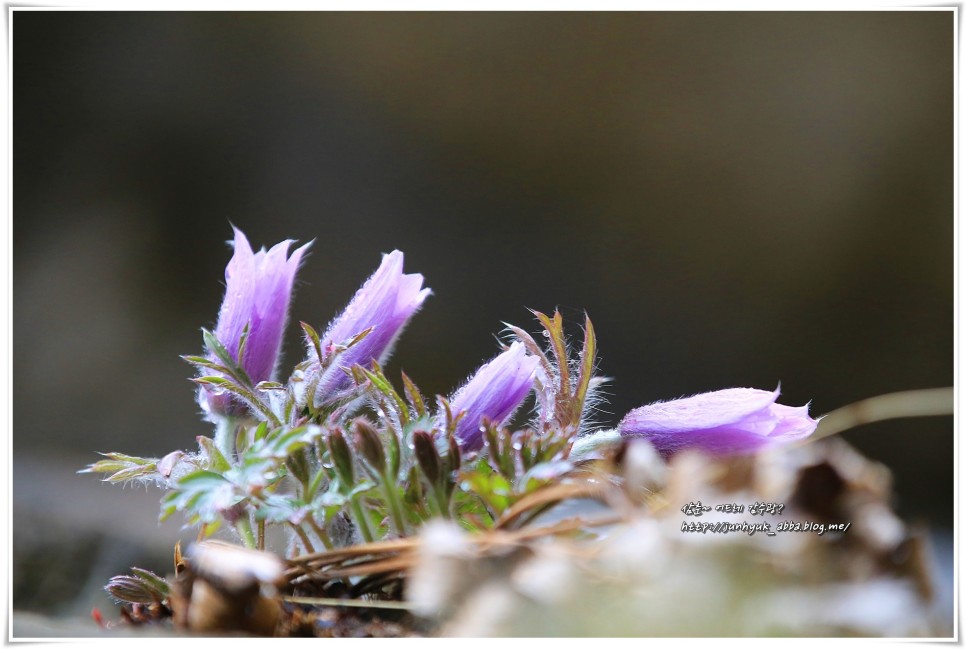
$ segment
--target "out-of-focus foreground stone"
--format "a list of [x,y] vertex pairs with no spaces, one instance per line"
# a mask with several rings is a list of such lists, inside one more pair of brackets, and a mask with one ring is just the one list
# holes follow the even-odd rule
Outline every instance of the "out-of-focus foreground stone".
[[[625,447],[614,459],[623,466],[624,487],[609,499],[611,507],[627,514],[626,522],[610,527],[600,540],[546,539],[515,551],[476,552],[457,528],[440,525],[427,528],[420,561],[409,582],[408,597],[420,613],[442,620],[441,635],[484,636],[951,636],[952,618],[937,611],[926,536],[898,519],[890,509],[891,477],[885,466],[867,460],[844,442],[834,439],[740,460],[713,460],[700,455],[678,454],[667,467],[648,460],[648,447]],[[807,523],[826,531],[780,531],[780,524]],[[687,516],[682,508],[698,501],[711,510]],[[754,503],[777,503],[784,508],[752,514]],[[742,513],[715,511],[716,505],[744,504]],[[714,525],[746,523],[749,528],[714,532]],[[707,531],[683,531],[694,524],[711,526]],[[845,531],[828,531],[828,525],[847,524]]]

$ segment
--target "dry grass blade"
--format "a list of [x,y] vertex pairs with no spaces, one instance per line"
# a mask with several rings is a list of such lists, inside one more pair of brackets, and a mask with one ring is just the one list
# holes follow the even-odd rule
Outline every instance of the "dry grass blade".
[[371,561],[324,568],[311,572],[323,576],[326,580],[333,579],[339,579],[347,577],[367,576],[393,572],[403,572],[412,566],[415,556],[415,552],[400,556],[392,556]]
[[400,610],[408,610],[412,607],[407,602],[378,600],[364,600],[348,599],[313,597],[305,597],[286,596],[279,598],[285,602],[316,606],[338,607],[369,608]]
[[[294,564],[284,573],[289,583],[322,582],[349,577],[361,577],[397,573],[401,576],[408,572],[416,563],[421,540],[416,537],[385,542],[362,544],[342,549],[305,555],[291,560]],[[543,537],[569,533],[582,529],[611,525],[623,520],[622,516],[617,515],[591,520],[576,518],[564,520],[552,525],[510,531],[497,529],[470,536],[470,541],[478,552],[485,552],[491,547],[524,544]],[[557,499],[567,494],[591,495],[595,493],[585,485],[559,485],[570,489],[557,491]]]

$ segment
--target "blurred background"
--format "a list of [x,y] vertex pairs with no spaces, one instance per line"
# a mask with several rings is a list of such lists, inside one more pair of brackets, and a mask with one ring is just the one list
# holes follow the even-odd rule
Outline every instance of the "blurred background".
[[[951,11],[826,13],[202,13],[14,11],[13,30],[14,381],[13,500],[14,608],[59,616],[86,615],[94,604],[115,615],[100,589],[108,576],[137,563],[165,574],[175,538],[192,539],[175,521],[156,526],[158,492],[123,490],[74,473],[102,450],[154,456],[189,447],[210,428],[199,419],[188,367],[177,355],[201,352],[200,327],[215,325],[233,222],[259,247],[287,238],[316,241],[300,275],[291,317],[323,328],[392,248],[406,252],[406,271],[422,273],[434,293],[401,339],[387,372],[406,371],[428,394],[447,393],[498,349],[494,337],[507,321],[537,332],[530,309],[561,310],[576,339],[585,309],[597,327],[602,373],[614,378],[597,419],[612,426],[630,409],[648,402],[733,386],[783,388],[782,402],[824,413],[853,401],[892,391],[953,384],[953,197],[954,15]],[[844,437],[894,471],[898,512],[930,529],[942,548],[950,544],[953,515],[953,418],[894,421],[853,430]],[[291,366],[303,353],[296,326],[287,333],[286,359]],[[939,572],[952,583],[949,551]]]

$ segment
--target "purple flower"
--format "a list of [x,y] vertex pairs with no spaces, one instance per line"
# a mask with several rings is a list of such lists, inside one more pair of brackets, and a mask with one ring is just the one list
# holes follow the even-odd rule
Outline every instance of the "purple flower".
[[[341,368],[350,368],[355,365],[369,366],[374,359],[381,364],[388,358],[395,342],[408,322],[431,293],[430,288],[422,288],[423,276],[419,274],[403,274],[404,254],[397,250],[383,256],[382,264],[358,291],[340,316],[330,323],[321,340],[325,353],[330,353],[334,346],[345,343],[369,328],[373,330],[361,340],[347,349],[319,377],[314,393],[314,405],[318,405],[352,386],[352,381]],[[308,380],[313,383],[321,368],[316,358],[313,366],[307,372]],[[310,358],[316,354],[310,349]]]
[[[246,237],[238,228],[234,228],[234,253],[226,268],[226,289],[214,334],[216,338],[245,372],[254,384],[274,378],[287,317],[294,279],[302,257],[312,242],[297,249],[288,257],[288,249],[293,242],[289,240],[278,243],[266,252],[264,248],[254,254]],[[224,415],[244,413],[245,406],[229,394],[205,385],[199,391],[199,402],[207,412]],[[238,355],[241,335],[247,325],[249,329],[241,360]],[[209,352],[211,360],[220,362],[214,354]]]
[[466,413],[457,425],[456,435],[463,447],[472,450],[482,447],[481,421],[484,417],[497,426],[501,426],[523,402],[532,388],[539,358],[527,354],[522,342],[513,342],[509,348],[481,367],[471,379],[451,397],[450,404],[452,414],[455,418],[461,411]]
[[792,407],[775,403],[779,393],[779,388],[772,392],[747,388],[731,388],[666,402],[653,403],[630,411],[618,425],[621,436],[639,436],[648,439],[665,458],[681,450],[690,448],[721,456],[753,453],[770,446],[779,445],[807,437],[816,429],[817,421],[808,416],[808,406]]

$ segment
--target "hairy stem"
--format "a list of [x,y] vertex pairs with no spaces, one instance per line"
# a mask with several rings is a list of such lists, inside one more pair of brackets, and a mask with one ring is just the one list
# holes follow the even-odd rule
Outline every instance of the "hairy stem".
[[235,527],[246,547],[252,549],[256,548],[256,540],[252,528],[250,520],[245,516],[241,516],[235,523]]
[[320,539],[327,550],[331,550],[335,547],[328,534],[315,520],[310,514],[308,520],[310,525],[317,536]]
[[368,520],[357,497],[352,497],[350,500],[350,507],[357,526],[361,534],[366,542],[373,542],[373,537]]
[[230,417],[221,417],[217,424],[214,439],[215,446],[229,463],[233,463],[235,446],[235,437],[236,421]]
[[291,524],[291,526],[295,531],[307,552],[311,553],[315,552],[314,548],[310,540],[305,532],[299,525]]
[[406,536],[406,530],[405,519],[402,512],[402,507],[395,489],[388,478],[384,476],[383,485],[389,506],[391,520],[397,534],[400,538]]

